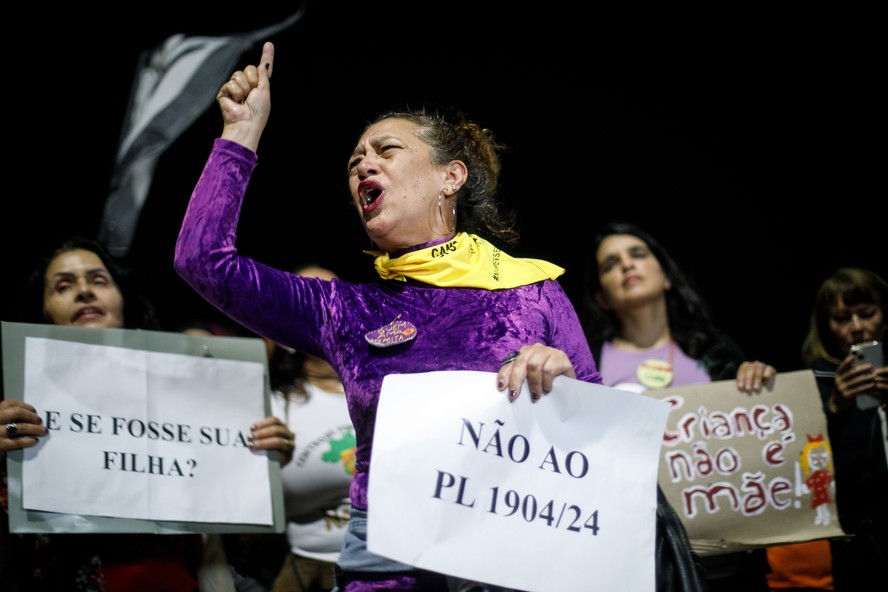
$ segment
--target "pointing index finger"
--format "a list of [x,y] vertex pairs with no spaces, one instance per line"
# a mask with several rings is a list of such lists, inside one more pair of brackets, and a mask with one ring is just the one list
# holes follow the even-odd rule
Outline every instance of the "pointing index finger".
[[265,42],[262,51],[262,56],[260,62],[261,66],[260,71],[265,73],[271,79],[274,59],[274,46],[272,42]]

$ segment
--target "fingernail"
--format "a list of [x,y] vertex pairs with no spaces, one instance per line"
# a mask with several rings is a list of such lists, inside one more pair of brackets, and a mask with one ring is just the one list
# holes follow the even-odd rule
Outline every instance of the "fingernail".
[[504,380],[500,379],[497,382],[497,390],[500,391],[504,390],[505,386],[505,384]]
[[508,395],[510,400],[513,401],[517,399],[518,393],[516,390],[510,390]]

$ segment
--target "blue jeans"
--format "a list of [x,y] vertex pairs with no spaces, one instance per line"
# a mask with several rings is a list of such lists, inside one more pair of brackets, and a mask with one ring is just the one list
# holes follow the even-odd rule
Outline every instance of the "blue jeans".
[[[366,580],[366,586],[356,586],[360,590],[414,590],[426,592],[518,592],[508,588],[467,581],[459,578],[422,570],[369,552],[366,545],[367,525],[367,513],[352,507],[343,546],[337,566],[337,575],[336,584],[332,592],[343,592],[346,582],[353,581]],[[379,580],[380,587],[375,588],[373,582]]]

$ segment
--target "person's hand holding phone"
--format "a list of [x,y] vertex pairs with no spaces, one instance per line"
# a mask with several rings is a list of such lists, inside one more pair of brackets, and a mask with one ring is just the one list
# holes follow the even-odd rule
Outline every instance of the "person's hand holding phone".
[[[881,342],[876,341],[868,341],[852,345],[849,354],[851,362],[848,374],[850,391],[842,396],[853,396],[855,405],[862,410],[875,408],[881,405],[886,392],[888,392],[888,380],[885,373],[885,360]],[[835,380],[838,384],[838,373]]]
[[870,341],[853,345],[850,349],[849,354],[839,367],[836,374],[836,390],[842,402],[836,401],[836,406],[840,409],[845,408],[848,402],[853,398],[858,409],[865,410],[877,407],[885,400],[888,393],[888,370],[884,366],[884,361],[882,345],[879,341]]

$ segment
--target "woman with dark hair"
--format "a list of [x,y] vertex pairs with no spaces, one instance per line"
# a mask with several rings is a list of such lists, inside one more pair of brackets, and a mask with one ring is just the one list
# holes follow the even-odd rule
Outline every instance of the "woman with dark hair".
[[[663,355],[681,363],[689,359],[696,370],[689,370],[689,375],[659,386],[689,384],[691,377],[698,378],[697,382],[737,379],[738,388],[745,391],[757,391],[777,373],[773,367],[760,362],[744,362],[744,355],[735,342],[715,325],[708,306],[676,262],[655,238],[637,226],[620,222],[609,224],[602,228],[593,241],[588,269],[584,320],[587,337],[606,384],[617,385],[615,371],[605,374],[602,365],[610,352],[617,349],[654,355]],[[631,373],[623,377],[628,382],[654,388],[639,381],[653,382],[653,378],[633,378]]]
[[[814,371],[827,419],[835,466],[836,502],[841,526],[852,538],[831,540],[835,588],[836,592],[884,588],[888,574],[888,429],[885,422],[888,403],[888,366],[868,363],[858,363],[850,350],[852,345],[874,341],[884,344],[888,322],[888,284],[883,278],[869,270],[857,268],[840,268],[820,285],[814,299],[809,330],[802,345],[802,358],[806,366]],[[874,405],[862,404],[865,395],[873,397]]]
[[[101,327],[122,327],[155,330],[160,329],[155,307],[146,299],[134,273],[124,262],[108,253],[99,241],[83,236],[76,236],[67,239],[44,255],[29,275],[27,292],[22,303],[25,310],[25,322],[34,323],[47,323],[78,326]],[[109,284],[110,293],[119,292],[123,317],[119,320],[105,315],[79,315],[72,319],[52,318],[53,310],[46,305],[47,292],[52,289],[52,284],[48,285],[46,275],[52,263],[64,255],[82,251],[89,260],[89,252],[101,263],[113,285]],[[96,282],[101,281],[96,276]]]
[[[197,534],[170,535],[138,534],[12,534],[4,523],[2,535],[4,558],[0,579],[6,592],[75,590],[117,592],[151,589],[160,592],[195,592],[203,589],[208,572],[201,536]],[[157,325],[153,307],[143,297],[125,268],[97,242],[88,238],[76,237],[50,251],[30,276],[27,320],[32,322],[97,329],[156,329]],[[5,393],[0,405],[0,457],[2,478],[0,497],[3,501],[2,521],[8,520],[6,469],[6,455],[8,451],[33,447],[48,434],[38,410],[28,403],[11,398]],[[253,450],[275,449],[292,454],[292,434],[281,421],[271,417],[256,422],[251,429]],[[225,565],[222,575],[230,578]]]
[[[732,339],[717,328],[705,303],[675,261],[657,240],[639,227],[626,223],[612,223],[603,227],[593,241],[587,275],[584,328],[604,385],[637,392],[653,389],[731,379],[736,379],[738,390],[757,392],[776,375],[776,368],[761,362],[748,362]],[[768,590],[765,576],[767,565],[764,550],[703,557],[710,588],[715,592]]]

